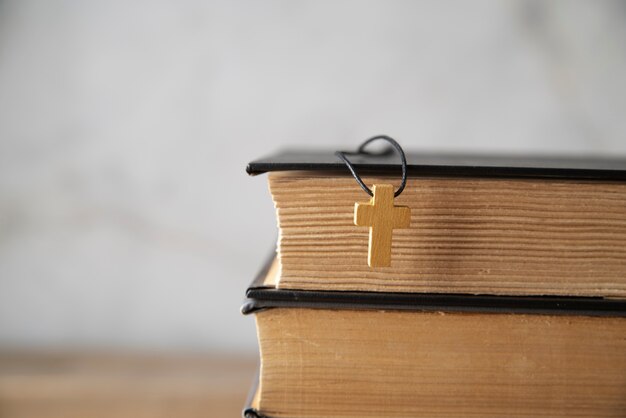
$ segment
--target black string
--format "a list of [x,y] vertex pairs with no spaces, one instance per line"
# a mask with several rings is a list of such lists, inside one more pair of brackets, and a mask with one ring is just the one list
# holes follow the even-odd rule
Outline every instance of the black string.
[[[360,146],[356,152],[336,151],[334,154],[344,162],[362,189],[372,197],[373,193],[371,189],[367,187],[361,178],[356,172],[354,167],[351,162],[347,159],[346,155],[357,155],[361,154],[370,155],[375,155],[365,150],[366,146],[372,142],[381,139],[386,141],[392,145],[400,155],[402,164],[402,179],[401,184],[394,194],[394,197],[398,197],[405,188],[407,179],[407,165],[405,153],[399,143],[389,136],[383,135],[377,135],[367,140]],[[383,152],[384,155],[387,152]]]

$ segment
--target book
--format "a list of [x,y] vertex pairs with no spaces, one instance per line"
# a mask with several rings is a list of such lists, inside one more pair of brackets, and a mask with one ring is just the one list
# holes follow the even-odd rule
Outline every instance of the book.
[[[291,289],[513,295],[557,295],[626,298],[626,161],[617,159],[527,158],[408,154],[408,180],[405,191],[394,200],[411,209],[410,228],[393,230],[391,267],[373,268],[368,266],[368,229],[354,225],[354,204],[368,199],[342,162],[330,152],[285,152],[249,163],[249,174],[269,173],[269,187],[276,209],[279,230],[277,288]],[[382,182],[398,185],[400,181],[400,164],[394,161],[395,155],[354,156],[354,165],[369,185]]]
[[247,417],[450,417],[455,416],[612,417],[625,416],[626,406],[626,300],[570,297],[496,296],[485,297],[467,296],[455,299],[444,295],[394,294],[365,292],[292,290],[276,288],[276,260],[271,260],[247,291],[248,300],[243,309],[245,313],[254,313],[257,325],[261,360],[259,379],[246,410]]
[[[458,416],[609,417],[626,416],[626,173],[626,161],[614,159],[528,158],[408,154],[408,178],[405,190],[392,203],[410,208],[410,227],[393,230],[390,267],[370,266],[368,229],[358,225],[357,204],[368,199],[344,164],[330,152],[286,152],[248,164],[249,174],[269,173],[269,188],[276,207],[279,235],[276,251],[248,289],[242,312],[256,316],[261,361],[257,380],[244,413],[245,417],[447,417]],[[351,156],[354,166],[367,185],[400,183],[400,166],[391,154]]]

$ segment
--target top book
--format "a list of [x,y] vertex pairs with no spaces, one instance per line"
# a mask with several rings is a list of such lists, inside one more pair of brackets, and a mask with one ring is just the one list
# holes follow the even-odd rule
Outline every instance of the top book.
[[[394,200],[394,205],[410,207],[410,226],[392,230],[391,263],[389,267],[369,267],[368,262],[368,227],[355,225],[355,203],[367,203],[369,197],[359,186],[343,162],[331,152],[282,152],[281,153],[251,162],[247,168],[249,174],[269,173],[269,186],[277,212],[279,235],[277,252],[278,266],[276,287],[286,289],[354,291],[513,295],[548,295],[626,298],[626,160],[599,158],[565,158],[407,154],[407,181],[405,190]],[[401,167],[396,154],[386,153],[349,156],[353,166],[367,185],[390,184],[397,188],[401,180]]]

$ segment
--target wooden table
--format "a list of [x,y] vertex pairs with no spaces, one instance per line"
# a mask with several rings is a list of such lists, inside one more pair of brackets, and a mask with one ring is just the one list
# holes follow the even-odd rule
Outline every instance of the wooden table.
[[256,358],[210,355],[159,355],[92,353],[34,353],[0,352],[0,418],[97,418],[102,417],[115,418],[174,417],[178,418],[239,417],[257,367]]

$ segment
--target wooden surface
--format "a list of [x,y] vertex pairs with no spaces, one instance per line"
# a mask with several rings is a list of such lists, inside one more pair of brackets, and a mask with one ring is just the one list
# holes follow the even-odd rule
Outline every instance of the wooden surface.
[[[395,204],[411,207],[410,228],[393,230],[391,267],[371,268],[367,265],[368,231],[353,224],[354,202],[363,201],[363,192],[352,177],[298,172],[276,172],[269,175],[270,189],[276,206],[280,230],[278,249],[280,265],[279,287],[301,289],[430,292],[494,294],[571,295],[626,297],[626,184],[622,183],[519,179],[484,179],[410,178],[403,193],[395,199]],[[365,184],[391,183],[398,187],[399,178],[375,178],[364,176]]]
[[393,185],[389,184],[376,184],[372,186],[373,196],[369,203],[355,203],[354,221],[355,225],[369,227],[368,256],[368,265],[371,267],[387,267],[391,265],[392,249],[392,239],[393,229],[402,228],[407,228],[410,223],[410,209],[405,206],[394,206],[394,192]]
[[626,318],[601,318],[537,315],[480,314],[451,314],[396,311],[366,311],[293,309],[279,308],[256,313],[263,361],[259,400],[260,410],[273,417],[440,417],[626,417]]
[[204,355],[177,356],[167,355],[128,355],[64,353],[36,353],[0,352],[0,418],[158,418],[171,417],[182,418],[239,417],[257,369],[257,359]]

